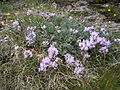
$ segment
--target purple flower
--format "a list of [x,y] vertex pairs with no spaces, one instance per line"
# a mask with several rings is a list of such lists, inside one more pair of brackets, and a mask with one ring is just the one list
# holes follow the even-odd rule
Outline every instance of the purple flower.
[[46,71],[46,68],[50,65],[51,61],[49,57],[45,57],[44,59],[43,57],[41,64],[40,62],[39,71]]
[[65,59],[68,64],[69,65],[75,67],[74,73],[78,75],[83,74],[84,67],[83,66],[81,63],[82,62],[76,61],[75,62],[74,57],[67,53],[68,54],[63,55],[65,56]]
[[61,59],[57,57],[55,60],[55,62],[57,62],[61,60]]
[[108,39],[108,42],[107,39],[104,37],[102,37],[100,43],[102,45],[107,46],[105,47],[110,47],[111,43]]
[[55,16],[57,14],[53,13],[49,13],[48,15],[51,17]]
[[73,66],[76,67],[82,66],[81,62],[77,60],[78,61],[75,61]]
[[24,58],[32,57],[33,55],[31,51],[29,50],[25,50],[23,54],[24,56]]
[[81,50],[88,51],[90,49],[95,47],[93,42],[91,42],[88,40],[84,40],[81,42],[79,42],[79,46]]
[[58,66],[57,62],[55,61],[52,62],[50,58],[48,57],[44,57],[46,58],[43,58],[41,63],[40,64],[39,68],[37,69],[40,71],[46,71],[46,70],[48,67],[57,68]]
[[99,52],[102,53],[108,53],[108,47],[104,47],[100,48]]
[[66,16],[63,14],[59,16],[64,17]]
[[90,35],[91,33],[91,37],[95,38],[99,36],[99,32],[91,32]]
[[19,22],[15,20],[12,24],[13,26],[13,28],[17,28],[19,31],[21,27],[20,26]]
[[73,66],[75,62],[74,57],[67,53],[67,54],[64,55],[65,57],[66,62],[70,65]]
[[19,22],[15,20],[12,24],[14,28],[15,27],[18,27],[19,26]]
[[84,31],[86,32],[90,32],[95,30],[96,28],[93,26],[89,27],[85,27]]
[[29,44],[35,43],[34,42],[36,38],[36,33],[32,31],[30,33],[29,31],[26,37],[26,41],[27,39]]
[[58,55],[58,51],[57,48],[54,47],[54,45],[51,45],[48,49],[48,54],[49,58],[54,58]]
[[52,62],[51,61],[50,66],[54,68],[58,67],[58,64],[56,62]]
[[74,72],[76,75],[80,75],[84,73],[84,67],[76,67],[74,71]]
[[46,68],[49,66],[43,63],[40,63],[40,65],[38,69],[39,72],[44,71],[46,71]]
[[28,9],[27,11],[27,15],[33,15],[34,13],[32,10]]
[[90,38],[90,42],[94,44],[95,45],[100,42],[101,38],[99,36],[99,32],[91,32],[93,33],[89,33],[91,34]]
[[46,57],[42,59],[42,63],[47,64],[49,65],[51,62],[50,58],[48,57]]
[[41,12],[40,11],[40,15],[44,18],[49,19],[50,17],[47,13]]

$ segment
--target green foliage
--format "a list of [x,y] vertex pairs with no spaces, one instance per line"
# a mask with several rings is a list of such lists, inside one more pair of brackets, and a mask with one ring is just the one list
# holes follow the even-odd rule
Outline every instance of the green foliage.
[[[42,41],[46,41],[50,42],[51,45],[53,43],[51,42],[56,42],[61,55],[63,55],[67,52],[71,52],[72,54],[76,54],[77,56],[77,48],[74,47],[76,47],[75,43],[77,42],[75,42],[78,38],[82,38],[85,36],[80,36],[81,33],[81,35],[85,32],[82,32],[83,27],[78,25],[80,24],[75,20],[69,21],[67,18],[55,17],[53,18],[49,21],[45,21],[44,23],[44,21],[40,23],[40,26],[46,25],[47,28],[43,30],[41,29],[36,31],[37,33],[37,40]],[[69,32],[70,28],[73,28],[79,30],[79,34],[73,35]],[[58,26],[60,33],[57,32],[58,29],[55,28],[55,26]],[[41,37],[41,32],[44,35],[42,36]],[[41,41],[40,43],[42,43]],[[37,47],[39,47],[38,45]]]

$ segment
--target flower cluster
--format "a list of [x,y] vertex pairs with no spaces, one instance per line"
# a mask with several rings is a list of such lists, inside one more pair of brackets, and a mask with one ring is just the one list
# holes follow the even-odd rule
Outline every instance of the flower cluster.
[[48,57],[44,57],[46,58],[43,58],[41,63],[40,64],[39,68],[38,69],[39,72],[44,71],[46,71],[48,67],[51,67],[56,68],[58,65],[56,61],[50,61],[52,60]]
[[58,55],[58,51],[57,48],[55,48],[52,44],[48,49],[48,54],[49,58],[54,58]]
[[23,54],[24,56],[24,58],[32,57],[33,55],[31,51],[29,50],[25,50]]
[[74,72],[76,75],[80,75],[83,74],[84,68],[81,62],[77,61],[75,61],[73,56],[72,56],[68,53],[64,55],[65,57],[65,59],[68,65],[75,67]]
[[[48,66],[49,67],[56,68],[58,67],[58,61],[61,60],[57,57],[55,57],[59,54],[58,53],[57,47],[56,49],[52,44],[48,49],[48,56],[42,59],[42,63],[41,61],[39,68],[38,69],[39,72],[43,71],[47,71]],[[64,55],[66,61],[68,65],[69,65],[75,68],[74,71],[75,74],[78,75],[82,75],[84,72],[84,68],[82,64],[80,63],[82,62],[76,61],[75,62],[74,57],[67,53],[67,54]],[[54,58],[54,62],[53,60]]]
[[[58,51],[57,48],[55,48],[52,44],[48,49],[48,56],[42,59],[42,63],[41,61],[38,71],[39,69],[39,73],[41,71],[47,71],[45,70],[49,67],[55,68],[59,65],[57,63],[59,60],[59,58],[55,57],[58,55]],[[51,60],[54,59],[54,61]]]
[[101,47],[99,51],[101,52],[108,53],[108,48],[109,48],[111,44],[109,40],[108,40],[104,37],[100,37],[99,34],[99,32],[97,32],[93,31],[95,32],[90,32],[90,40],[84,40],[81,42],[79,42],[79,46],[81,50],[87,51],[91,49],[96,47],[98,43],[99,44],[103,46],[102,49]]
[[19,22],[15,20],[12,24],[14,26],[12,27],[18,30],[20,30],[21,27],[20,26]]

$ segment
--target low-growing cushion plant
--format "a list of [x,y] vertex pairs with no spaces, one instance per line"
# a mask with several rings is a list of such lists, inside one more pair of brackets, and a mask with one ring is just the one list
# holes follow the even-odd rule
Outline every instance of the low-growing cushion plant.
[[0,69],[0,73],[2,77],[0,78],[2,82],[0,85],[3,90],[9,89],[16,90],[16,89],[21,90],[30,90],[28,89],[35,90],[33,89],[40,90],[49,90],[53,89],[64,90],[100,90],[104,89],[105,90],[112,89],[112,90],[116,89],[116,90],[120,88],[119,85],[119,65],[119,40],[112,32],[108,30],[104,27],[98,28],[95,26],[90,26],[84,22],[80,22],[80,20],[76,20],[75,18],[59,14],[51,13],[49,12],[33,11],[29,9],[26,13],[20,13],[24,15],[19,17],[12,23],[5,27],[4,33],[8,35],[16,46],[14,50],[15,52],[15,60],[1,65]]

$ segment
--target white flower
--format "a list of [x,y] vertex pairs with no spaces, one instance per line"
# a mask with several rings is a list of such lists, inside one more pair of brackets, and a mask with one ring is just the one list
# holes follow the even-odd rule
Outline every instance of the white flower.
[[46,29],[47,27],[48,26],[44,25],[40,27],[43,29]]
[[88,53],[84,55],[84,58],[90,58],[90,55]]
[[48,45],[50,43],[47,41],[43,41],[42,44],[44,45]]
[[25,50],[23,54],[24,56],[24,58],[32,57],[33,55],[31,51],[29,50]]
[[19,49],[20,47],[19,46],[15,46],[15,50]]

